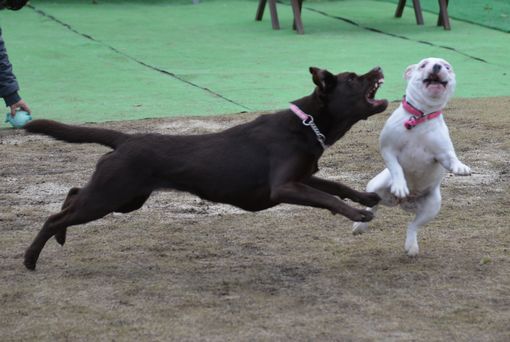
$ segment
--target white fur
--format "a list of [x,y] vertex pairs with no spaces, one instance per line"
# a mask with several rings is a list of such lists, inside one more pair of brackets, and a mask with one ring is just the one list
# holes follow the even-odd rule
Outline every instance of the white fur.
[[[380,136],[380,145],[381,153],[386,165],[385,169],[371,180],[367,186],[367,191],[376,192],[382,199],[380,203],[387,206],[394,206],[399,205],[405,210],[416,214],[414,220],[408,225],[405,246],[405,250],[409,256],[416,256],[419,252],[417,237],[420,227],[427,223],[438,215],[441,205],[440,184],[446,171],[459,175],[470,175],[471,171],[469,167],[460,162],[456,155],[448,130],[442,115],[436,118],[424,122],[409,130],[405,128],[404,122],[412,116],[406,112],[401,104],[392,114],[385,124]],[[404,75],[407,81],[406,98],[415,107],[426,113],[430,113],[443,109],[449,99],[453,94],[456,84],[455,75],[449,63],[442,59],[436,58],[426,58],[419,63],[408,67]],[[438,74],[442,81],[449,81],[446,86],[434,84],[428,86],[422,81],[430,75],[435,64],[439,64],[442,68]],[[353,235],[361,234],[368,231],[368,223],[356,222],[353,226]],[[375,213],[377,206],[368,209]]]

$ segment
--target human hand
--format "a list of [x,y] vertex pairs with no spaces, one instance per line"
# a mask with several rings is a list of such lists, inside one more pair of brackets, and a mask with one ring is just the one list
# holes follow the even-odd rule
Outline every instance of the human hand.
[[27,103],[22,99],[17,102],[11,105],[10,108],[11,115],[13,116],[15,115],[17,110],[23,110],[29,113],[31,113],[31,111]]

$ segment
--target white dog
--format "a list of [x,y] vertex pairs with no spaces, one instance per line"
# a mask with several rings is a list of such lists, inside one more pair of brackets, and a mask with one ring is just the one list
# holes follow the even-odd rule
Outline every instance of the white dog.
[[[441,112],[454,91],[456,83],[455,75],[448,61],[437,58],[427,58],[406,68],[404,76],[408,83],[405,96],[401,104],[388,119],[381,133],[380,140],[381,153],[386,165],[385,169],[370,181],[367,186],[367,191],[376,192],[381,198],[380,204],[391,206],[399,205],[405,210],[415,213],[415,219],[408,225],[405,249],[409,256],[416,256],[419,251],[417,236],[419,228],[437,216],[441,205],[440,185],[446,170],[458,175],[470,175],[471,170],[457,158],[448,130]],[[368,223],[356,222],[353,226],[353,234],[360,234],[368,231]],[[377,207],[367,208],[375,213]]]

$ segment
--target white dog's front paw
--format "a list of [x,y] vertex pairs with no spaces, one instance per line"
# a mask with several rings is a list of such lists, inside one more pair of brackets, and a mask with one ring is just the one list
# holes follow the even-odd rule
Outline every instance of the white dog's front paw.
[[456,175],[463,176],[467,176],[471,175],[471,169],[466,165],[460,162],[458,162],[453,166],[451,171]]
[[408,196],[409,194],[409,190],[405,181],[396,181],[398,182],[393,182],[390,189],[391,193],[398,198],[404,198]]
[[368,232],[369,228],[368,223],[364,222],[355,222],[353,225],[352,234],[355,235],[359,235]]
[[419,248],[418,243],[416,239],[406,239],[405,248],[406,252],[408,256],[413,257],[417,256],[419,253]]

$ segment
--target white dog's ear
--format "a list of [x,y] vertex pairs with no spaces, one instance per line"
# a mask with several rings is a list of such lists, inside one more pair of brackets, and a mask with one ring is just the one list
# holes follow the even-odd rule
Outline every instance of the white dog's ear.
[[410,79],[412,74],[416,67],[416,64],[411,64],[413,65],[408,66],[404,73],[403,78],[407,81]]

